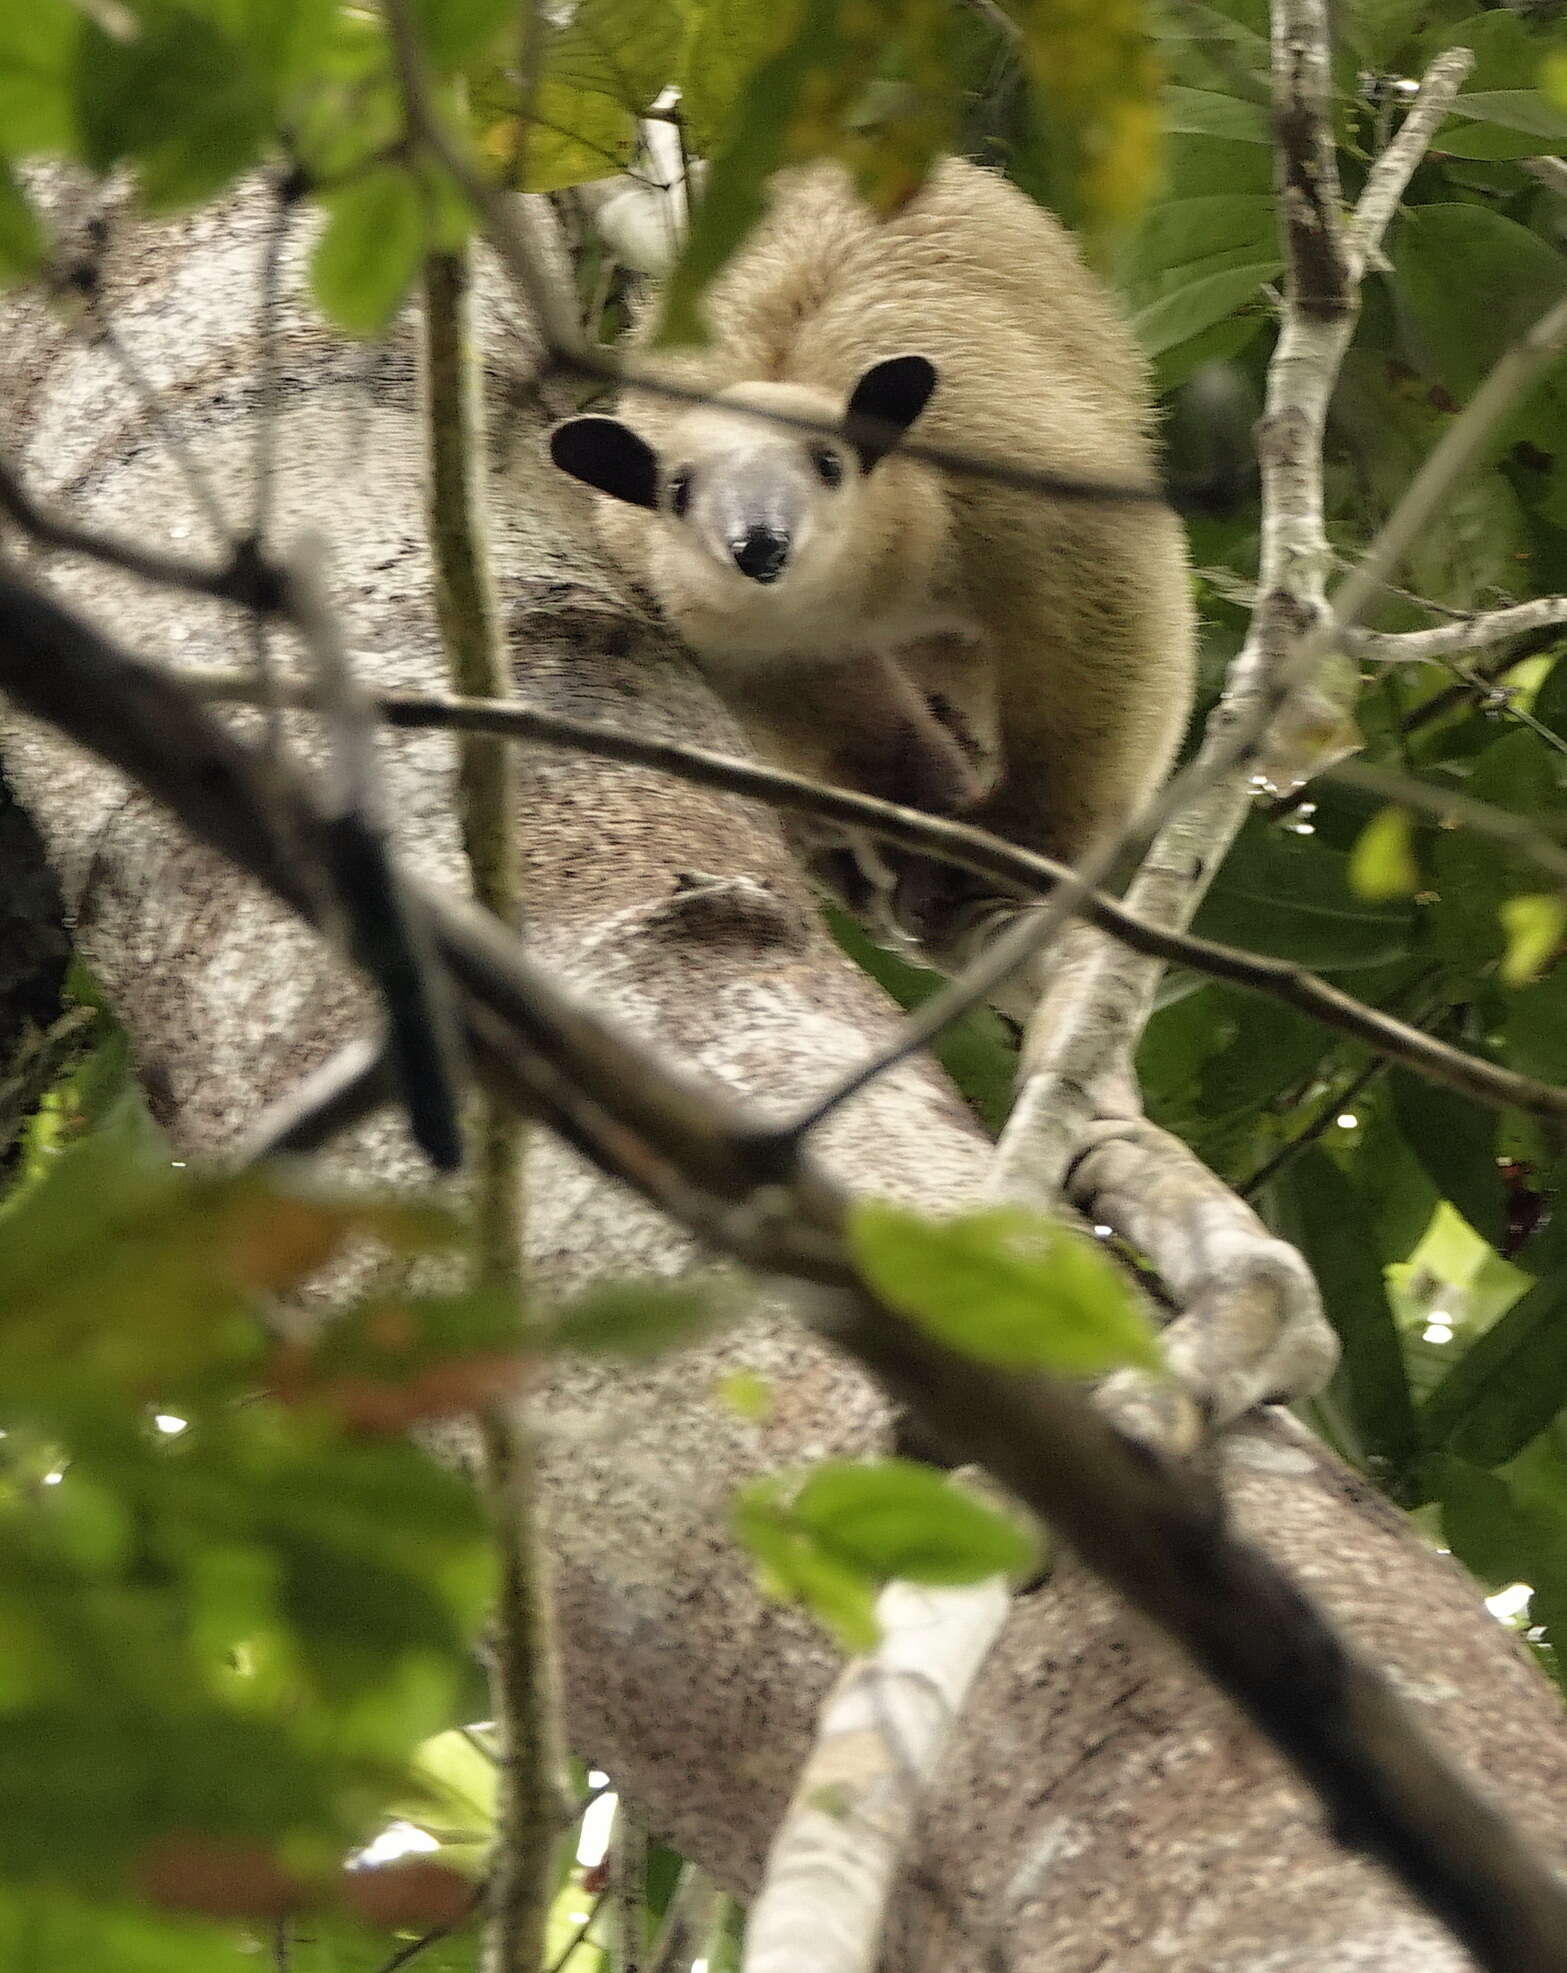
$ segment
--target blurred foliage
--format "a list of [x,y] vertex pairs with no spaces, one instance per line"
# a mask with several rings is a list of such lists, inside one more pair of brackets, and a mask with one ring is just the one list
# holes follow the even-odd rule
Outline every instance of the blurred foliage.
[[[460,1229],[420,1205],[330,1195],[297,1176],[184,1172],[127,1098],[123,1043],[89,1011],[75,1041],[96,1037],[25,1124],[0,1250],[0,1966],[132,1973],[263,1964],[287,1904],[293,1973],[369,1973],[429,1928],[429,1973],[473,1967],[468,1902],[491,1828],[484,1758],[452,1731],[484,1706],[471,1651],[491,1569],[485,1530],[466,1486],[402,1435],[502,1391],[513,1374],[513,1311],[479,1295],[405,1292],[406,1260],[447,1255]],[[895,208],[945,147],[983,158],[1084,227],[1123,299],[1165,398],[1173,470],[1231,482],[1244,496],[1191,521],[1209,701],[1245,630],[1259,525],[1246,477],[1282,266],[1272,200],[1264,0],[998,0],[589,0],[548,8],[540,73],[520,92],[514,0],[415,0],[441,113],[483,166],[514,186],[553,191],[625,166],[642,116],[675,88],[683,143],[712,165],[672,298],[677,329],[756,213],[767,172],[795,157],[841,157],[880,206]],[[1139,1055],[1149,1106],[1312,1260],[1345,1357],[1312,1420],[1489,1584],[1530,1583],[1527,1636],[1554,1670],[1567,1617],[1567,1136],[1423,1085],[1281,1006],[1180,974],[1169,979]],[[189,208],[260,163],[291,171],[324,213],[311,265],[319,303],[349,333],[383,333],[431,244],[460,240],[473,220],[440,168],[410,150],[379,10],[327,0],[0,0],[0,281],[62,275],[28,168],[43,157],[126,174],[150,209]],[[1467,44],[1478,61],[1372,272],[1330,430],[1327,518],[1336,552],[1352,559],[1489,367],[1567,281],[1567,202],[1520,161],[1567,154],[1567,40],[1553,8],[1471,10],[1461,0],[1344,0],[1333,86],[1340,172],[1352,198],[1433,53]],[[1198,929],[1309,968],[1479,1055],[1567,1083],[1563,905],[1525,856],[1331,780],[1254,813],[1203,906]],[[864,1642],[878,1585],[896,1568],[940,1582],[1029,1561],[1017,1529],[941,1481],[892,1461],[768,1481],[737,1504],[737,1523],[769,1585]],[[1145,1358],[1149,1341],[1100,1255],[981,1219],[933,1227],[872,1207],[856,1225],[864,1259],[908,1317],[1002,1355],[1072,1367]],[[1548,631],[1498,653],[1367,674],[1358,713],[1367,755],[1561,832],[1567,821],[1567,636]],[[1542,383],[1418,544],[1375,621],[1394,630],[1567,589],[1567,375]],[[724,1312],[716,1292],[625,1283],[545,1317],[538,1346],[636,1354],[698,1334]],[[341,1324],[281,1341],[262,1313],[331,1259],[370,1248],[381,1258]],[[981,1014],[943,1038],[944,1065],[991,1130],[1003,1117],[1015,1051],[1007,1024]],[[564,1880],[553,1944],[596,1973],[590,1871]],[[399,1818],[424,1831],[425,1852],[385,1870],[344,1870],[343,1859]],[[930,982],[841,925],[842,940],[908,1005]],[[655,1923],[678,1861],[654,1846],[646,1909]],[[766,1388],[733,1378],[714,1402],[764,1416]],[[715,1973],[733,1964],[733,1925],[715,1945]]]

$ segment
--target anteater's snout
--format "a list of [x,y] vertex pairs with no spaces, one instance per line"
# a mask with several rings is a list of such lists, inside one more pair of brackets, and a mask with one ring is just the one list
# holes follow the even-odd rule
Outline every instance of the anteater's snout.
[[761,583],[770,583],[780,576],[788,560],[790,541],[788,536],[765,526],[752,526],[740,539],[732,539],[729,544],[735,564],[746,577]]

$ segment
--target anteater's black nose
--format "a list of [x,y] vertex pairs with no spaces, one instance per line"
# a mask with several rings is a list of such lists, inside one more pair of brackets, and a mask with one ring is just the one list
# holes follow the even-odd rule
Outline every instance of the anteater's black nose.
[[731,551],[736,565],[746,577],[762,583],[771,583],[781,574],[787,561],[790,543],[788,537],[764,526],[756,526],[748,529],[743,539],[730,541]]

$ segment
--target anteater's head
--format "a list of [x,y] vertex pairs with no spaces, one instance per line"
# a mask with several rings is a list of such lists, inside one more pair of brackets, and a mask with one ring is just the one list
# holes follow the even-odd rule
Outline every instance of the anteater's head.
[[[762,382],[741,384],[681,413],[664,433],[659,450],[620,418],[592,415],[574,418],[553,431],[550,450],[557,466],[605,494],[652,511],[695,554],[736,582],[809,581],[809,570],[854,533],[855,511],[876,468],[920,415],[937,383],[936,366],[922,355],[900,355],[873,364],[859,379],[845,404],[818,390],[795,384]],[[802,421],[828,427],[831,435],[802,427]]]

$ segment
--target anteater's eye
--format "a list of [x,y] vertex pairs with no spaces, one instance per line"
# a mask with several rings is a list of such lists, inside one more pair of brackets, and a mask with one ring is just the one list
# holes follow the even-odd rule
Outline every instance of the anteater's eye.
[[841,484],[844,473],[843,461],[837,453],[826,447],[816,449],[812,456],[812,463],[819,477],[826,487],[835,488]]
[[668,490],[670,510],[676,518],[684,517],[689,508],[691,493],[691,477],[689,472],[683,469],[671,475],[668,482]]

